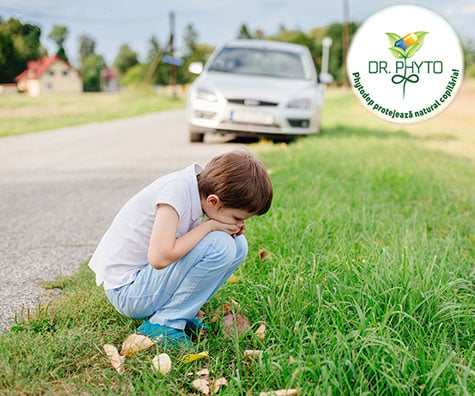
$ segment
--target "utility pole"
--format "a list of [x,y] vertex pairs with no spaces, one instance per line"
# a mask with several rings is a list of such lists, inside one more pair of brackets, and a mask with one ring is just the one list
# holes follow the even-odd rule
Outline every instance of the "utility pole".
[[[174,53],[174,44],[175,22],[175,15],[173,11],[169,13],[169,22],[170,32],[168,41],[166,46],[160,49],[160,50],[156,55],[147,72],[145,79],[146,83],[151,83],[154,74],[164,55],[167,50],[170,52],[170,56],[173,57]],[[172,87],[174,96],[176,96],[176,65],[172,64],[170,66],[170,83]]]
[[343,15],[342,38],[343,59],[344,81],[344,85],[348,86],[347,67],[347,56],[349,44],[349,0],[343,0]]

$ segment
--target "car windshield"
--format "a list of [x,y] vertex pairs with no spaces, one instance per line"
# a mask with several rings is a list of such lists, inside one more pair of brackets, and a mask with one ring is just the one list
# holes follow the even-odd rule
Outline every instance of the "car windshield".
[[264,49],[236,47],[225,47],[220,52],[208,68],[209,71],[213,71],[275,77],[279,78],[300,79],[310,80],[312,77],[309,64],[301,53],[281,50]]

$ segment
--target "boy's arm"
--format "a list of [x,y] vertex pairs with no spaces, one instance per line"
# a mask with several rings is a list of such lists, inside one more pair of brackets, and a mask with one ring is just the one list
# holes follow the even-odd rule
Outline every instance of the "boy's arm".
[[215,220],[209,220],[202,223],[184,235],[177,239],[176,235],[178,227],[179,216],[175,209],[171,206],[166,204],[159,204],[153,227],[148,250],[148,261],[154,268],[159,269],[165,268],[186,254],[197,245],[200,240],[207,234],[212,231],[219,230],[224,231],[231,235],[240,232],[240,227],[236,224],[221,223]]

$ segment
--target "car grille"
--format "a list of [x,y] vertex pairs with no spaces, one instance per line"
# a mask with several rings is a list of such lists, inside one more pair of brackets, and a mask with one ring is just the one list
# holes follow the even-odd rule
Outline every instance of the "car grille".
[[308,128],[310,124],[310,120],[306,119],[287,119],[287,120],[291,127]]
[[230,103],[248,106],[254,106],[252,107],[262,106],[266,106],[270,107],[274,106],[278,106],[278,103],[274,102],[264,101],[255,99],[243,98],[227,98],[227,101]]

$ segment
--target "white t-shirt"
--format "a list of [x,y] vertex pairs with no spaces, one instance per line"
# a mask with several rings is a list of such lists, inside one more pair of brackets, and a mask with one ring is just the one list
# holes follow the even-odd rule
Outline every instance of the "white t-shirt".
[[159,178],[147,186],[128,201],[121,209],[104,235],[96,249],[89,263],[89,267],[96,273],[96,285],[104,284],[104,289],[113,289],[133,282],[138,272],[144,267],[148,265],[148,248],[158,204],[168,204],[176,210],[179,216],[177,238],[199,225],[203,215],[198,188],[196,175],[202,171],[201,167],[195,163],[184,169]]

